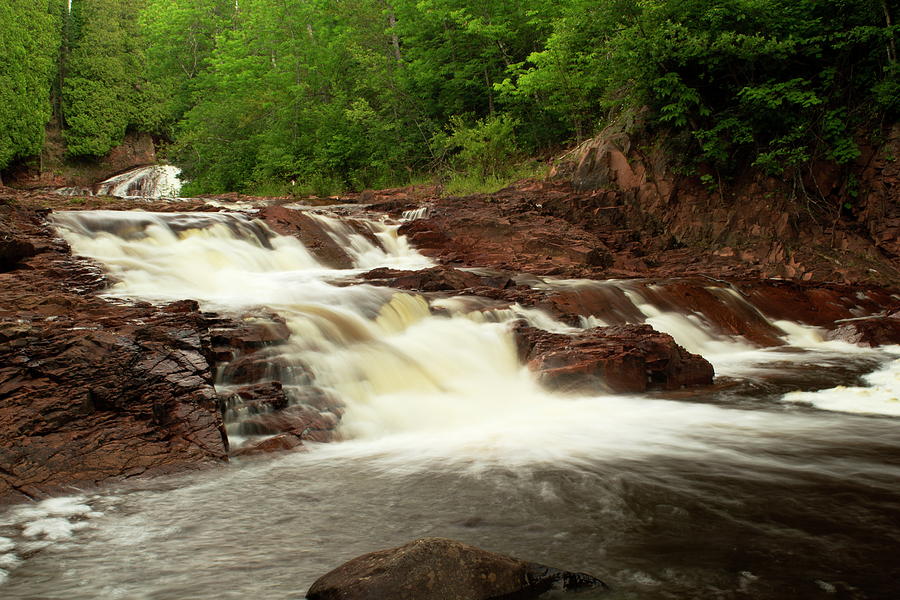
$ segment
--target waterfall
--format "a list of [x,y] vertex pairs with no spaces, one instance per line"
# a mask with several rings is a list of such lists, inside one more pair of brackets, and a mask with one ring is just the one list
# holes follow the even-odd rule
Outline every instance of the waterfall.
[[170,165],[153,165],[151,166],[139,167],[108,179],[96,185],[96,195],[105,195],[128,198],[178,198],[181,188],[180,169]]
[[[832,595],[887,599],[895,591],[894,560],[900,500],[896,418],[900,371],[899,348],[870,349],[824,341],[820,331],[797,323],[772,321],[726,283],[709,281],[591,281],[518,276],[520,298],[538,298],[557,313],[510,301],[505,289],[479,296],[414,293],[360,283],[356,276],[375,265],[414,268],[431,265],[388,223],[313,211],[314,219],[347,253],[349,269],[328,268],[333,250],[281,236],[248,213],[159,214],[138,212],[54,212],[54,224],[76,253],[98,260],[109,273],[108,297],[158,302],[195,298],[203,307],[251,324],[279,314],[279,342],[263,348],[264,376],[282,381],[289,403],[301,403],[314,390],[342,402],[341,444],[307,444],[308,450],[265,461],[236,460],[230,467],[22,505],[0,514],[0,580],[5,598],[139,598],[291,597],[335,564],[356,555],[423,535],[440,535],[488,545],[513,555],[541,558],[544,552],[588,572],[608,573],[621,598],[751,597],[775,599]],[[721,377],[712,387],[637,395],[548,393],[518,361],[510,324],[523,322],[558,335],[581,335],[594,326],[648,323],[710,359]],[[233,442],[261,433],[245,429],[245,413],[229,406],[227,430]],[[240,358],[223,368],[217,388],[227,391],[229,370]]]
[[[601,298],[597,312],[582,318],[580,326],[563,323],[542,311],[517,304],[495,307],[478,298],[436,298],[430,302],[420,295],[362,284],[347,285],[347,277],[372,266],[395,265],[413,268],[431,265],[391,225],[363,219],[348,220],[321,214],[312,215],[354,259],[354,270],[327,269],[298,239],[275,234],[262,222],[246,215],[226,213],[164,214],[101,211],[56,213],[55,223],[76,253],[94,258],[105,264],[115,282],[108,295],[162,302],[192,297],[206,308],[238,314],[264,305],[282,315],[291,333],[287,342],[271,349],[268,360],[281,366],[278,379],[297,396],[310,385],[347,406],[340,429],[346,438],[367,439],[428,431],[452,432],[458,440],[464,428],[492,438],[507,438],[517,422],[533,436],[547,422],[595,413],[598,419],[616,410],[631,411],[618,398],[580,404],[576,412],[569,400],[545,391],[519,362],[509,323],[519,320],[554,333],[575,334],[585,328],[617,323],[649,323],[689,349],[709,357],[720,374],[739,376],[767,369],[776,354],[779,361],[798,360],[812,350],[827,356],[856,349],[818,338],[807,328],[792,324],[787,331],[766,319],[748,301],[725,288],[710,286],[710,295],[722,311],[758,320],[784,343],[799,331],[810,334],[793,350],[761,348],[743,337],[726,332],[715,314],[676,309],[677,297],[669,295],[665,286],[641,282],[543,281],[537,285],[545,289],[577,289]],[[697,417],[683,407],[674,411],[692,421]]]

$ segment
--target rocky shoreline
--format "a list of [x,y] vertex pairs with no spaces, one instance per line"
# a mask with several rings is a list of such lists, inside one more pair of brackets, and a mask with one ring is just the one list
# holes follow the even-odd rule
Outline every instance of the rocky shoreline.
[[[92,197],[74,205],[71,199],[5,188],[0,191],[0,429],[0,503],[40,497],[70,489],[224,463],[230,457],[224,419],[230,410],[252,414],[243,432],[272,436],[232,454],[245,455],[299,448],[305,440],[330,441],[341,416],[340,404],[311,387],[308,404],[289,407],[279,380],[261,376],[272,349],[290,335],[275,315],[217,315],[203,312],[189,299],[161,306],[113,301],[97,295],[110,283],[96,263],[74,255],[47,223],[48,208],[210,212],[237,200],[261,200],[227,197],[216,207],[199,200],[155,203]],[[708,362],[647,325],[616,323],[616,307],[626,310],[620,291],[595,287],[538,286],[536,277],[628,280],[658,307],[701,313],[721,334],[740,335],[763,347],[782,343],[768,320],[728,294],[747,300],[772,319],[786,319],[830,329],[834,338],[871,345],[900,342],[900,300],[889,276],[882,286],[870,284],[870,274],[810,266],[795,280],[772,280],[769,265],[741,254],[665,246],[662,238],[602,221],[577,225],[595,196],[584,196],[563,184],[525,184],[488,196],[445,198],[399,189],[349,198],[364,203],[345,210],[396,216],[419,208],[418,218],[400,228],[417,248],[440,265],[423,271],[372,270],[362,277],[368,283],[417,292],[431,298],[476,297],[485,311],[520,306],[539,308],[562,323],[573,324],[602,313],[611,325],[555,334],[519,323],[514,330],[521,358],[549,388],[574,391],[585,388],[627,393],[711,384],[714,372]],[[281,206],[287,199],[264,206],[257,215],[279,234],[298,236],[322,262],[339,268],[348,264],[347,254],[308,216]],[[216,369],[224,364],[237,388],[222,393],[214,388]],[[842,275],[842,283],[823,281],[823,277]],[[562,204],[576,208],[560,216]]]

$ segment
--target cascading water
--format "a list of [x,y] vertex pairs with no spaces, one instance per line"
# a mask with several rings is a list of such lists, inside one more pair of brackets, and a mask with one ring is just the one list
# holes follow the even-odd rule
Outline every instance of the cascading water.
[[[434,299],[369,285],[347,285],[355,273],[379,266],[416,269],[431,265],[387,224],[316,213],[315,219],[346,249],[355,269],[327,269],[297,240],[276,235],[246,214],[57,213],[54,222],[76,252],[103,262],[115,282],[109,295],[160,302],[191,297],[208,309],[245,314],[263,306],[282,315],[292,335],[288,342],[271,348],[272,363],[303,366],[287,388],[313,384],[346,405],[341,425],[344,441],[262,463],[239,463],[227,470],[152,482],[147,489],[102,493],[12,510],[0,519],[0,569],[13,573],[2,592],[8,598],[245,598],[266,596],[300,598],[312,579],[352,556],[424,535],[442,535],[608,578],[621,598],[814,598],[854,592],[858,598],[884,598],[898,578],[890,553],[898,541],[900,436],[890,415],[897,391],[895,350],[869,350],[816,340],[815,332],[790,324],[767,324],[788,345],[763,349],[717,325],[713,315],[673,309],[662,288],[640,282],[539,281],[539,287],[587,289],[605,299],[581,326],[647,321],[693,350],[706,353],[730,383],[678,396],[555,395],[542,389],[518,361],[509,323],[519,318],[548,331],[572,334],[580,329],[532,308],[463,297]],[[812,408],[847,410],[815,399],[843,393],[835,384],[856,382],[855,373],[878,370],[853,393],[878,395],[862,416]],[[745,319],[764,319],[754,307],[725,288],[710,286],[710,293]],[[808,396],[784,395],[800,387]]]
[[96,185],[96,195],[106,195],[127,198],[177,198],[181,190],[180,169],[170,165],[152,165],[133,169],[108,179]]

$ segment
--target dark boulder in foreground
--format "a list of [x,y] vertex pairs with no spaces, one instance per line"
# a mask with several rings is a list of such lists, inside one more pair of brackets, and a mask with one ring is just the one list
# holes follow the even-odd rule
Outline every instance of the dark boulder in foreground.
[[538,597],[545,592],[553,590],[609,589],[603,582],[585,574],[567,572],[483,550],[454,540],[439,538],[423,538],[397,548],[378,551],[357,557],[325,575],[315,582],[306,594],[309,600],[525,600]]

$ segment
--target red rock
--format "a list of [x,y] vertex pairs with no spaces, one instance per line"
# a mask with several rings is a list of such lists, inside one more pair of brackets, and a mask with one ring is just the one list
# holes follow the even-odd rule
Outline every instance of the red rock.
[[894,315],[847,320],[838,323],[838,327],[828,333],[827,340],[838,340],[866,346],[877,346],[895,344],[900,344],[900,313],[894,313]]
[[624,325],[589,329],[575,335],[556,334],[519,324],[514,329],[520,356],[531,369],[539,373],[541,382],[550,388],[582,391],[600,389],[613,392],[634,393],[654,389],[674,390],[682,387],[711,384],[714,374],[712,366],[702,357],[688,352],[674,342],[671,336],[656,331],[648,325]]
[[258,217],[262,220],[277,233],[298,238],[309,251],[313,253],[320,262],[332,268],[349,268],[353,266],[352,260],[348,254],[329,234],[320,223],[300,210],[289,209],[282,206],[267,206],[260,210]]

